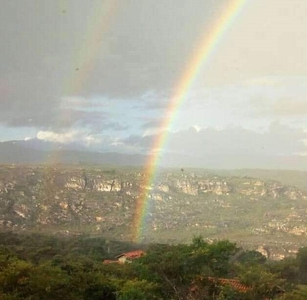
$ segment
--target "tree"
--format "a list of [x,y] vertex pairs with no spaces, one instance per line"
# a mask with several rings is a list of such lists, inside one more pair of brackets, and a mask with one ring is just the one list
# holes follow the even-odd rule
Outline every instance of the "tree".
[[117,291],[117,300],[152,300],[159,299],[158,287],[156,284],[149,282],[145,280],[138,280],[134,279],[136,280],[130,280],[126,281],[122,287],[118,293]]
[[250,292],[252,299],[258,300],[265,296],[268,297],[274,296],[275,291],[276,287],[282,284],[283,280],[278,277],[278,275],[272,273],[263,266],[261,265],[254,265],[252,266],[241,266],[240,274],[239,277],[241,282],[247,286],[251,287],[251,292]]
[[307,284],[307,247],[302,247],[304,248],[300,248],[297,254],[297,260],[299,276],[299,279],[302,284]]
[[281,278],[285,279],[287,282],[287,284],[291,286],[291,284],[300,282],[299,281],[299,271],[297,259],[293,257],[289,257],[280,261],[270,262],[269,265],[271,272],[280,274]]
[[285,294],[285,299],[290,300],[302,300],[307,299],[307,285],[300,285],[293,291]]
[[247,264],[251,265],[258,264],[262,264],[266,263],[267,260],[266,257],[259,252],[254,250],[249,250],[245,251],[241,254],[238,256],[237,261],[238,262],[242,264]]
[[2,264],[0,275],[0,291],[5,294],[9,294],[18,290],[21,294],[27,284],[29,279],[30,273],[33,267],[31,263],[15,258],[8,258],[6,264]]
[[192,276],[193,267],[190,262],[190,247],[187,245],[178,245],[174,246],[166,245],[156,245],[146,253],[148,254],[132,264],[134,269],[139,275],[141,279],[152,282],[159,286],[164,296],[169,299],[182,299],[188,292]]

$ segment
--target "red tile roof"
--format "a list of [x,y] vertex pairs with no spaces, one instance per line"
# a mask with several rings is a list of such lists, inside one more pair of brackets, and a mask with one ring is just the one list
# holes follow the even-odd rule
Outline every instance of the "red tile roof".
[[[224,286],[228,285],[229,286],[235,290],[241,293],[245,293],[253,290],[253,288],[249,286],[242,284],[239,280],[235,279],[218,278],[210,277],[197,276],[197,277],[194,282],[193,280],[193,285],[190,289],[190,292],[195,293],[199,292],[202,293],[201,288],[201,283],[207,281],[208,283],[208,281],[212,283],[217,286],[220,285]],[[274,296],[281,295],[286,292],[280,287],[276,285],[272,286],[273,289],[274,287],[275,293],[274,291]],[[268,298],[264,298],[263,300],[268,300]]]
[[225,286],[226,285],[228,285],[234,289],[240,292],[244,292],[244,293],[251,290],[251,287],[249,287],[239,282],[238,280],[234,279],[216,278],[209,277],[208,279],[211,281]]
[[[235,290],[239,292],[245,293],[248,291],[252,290],[252,288],[241,283],[236,279],[217,278],[211,277],[198,277],[199,282],[201,282],[205,280],[209,281],[215,284],[216,285],[221,285],[225,286],[227,285],[231,287]],[[194,281],[194,285],[191,288],[191,292],[195,292],[198,290],[197,283],[196,286]]]
[[104,259],[103,264],[118,264],[120,263],[116,260],[105,260]]
[[143,252],[145,251],[139,250],[134,250],[136,251],[132,251],[124,253],[123,253],[117,256],[117,258],[123,257],[123,256],[129,259],[134,259],[139,258],[147,253]]

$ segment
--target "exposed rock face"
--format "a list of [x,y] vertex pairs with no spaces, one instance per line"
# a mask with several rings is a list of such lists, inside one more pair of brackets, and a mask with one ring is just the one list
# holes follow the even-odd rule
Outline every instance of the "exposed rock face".
[[221,195],[229,193],[232,190],[230,186],[224,181],[222,182],[214,180],[200,180],[199,183],[199,190],[204,193],[212,193],[217,195]]
[[170,188],[168,184],[164,183],[161,183],[157,185],[157,189],[160,191],[165,192],[163,193],[168,193],[170,190]]
[[258,247],[257,250],[257,251],[267,258],[270,258],[270,253],[269,249],[265,247],[262,245]]
[[225,177],[210,175],[182,174],[170,173],[160,174],[155,182],[147,186],[144,174],[139,172],[115,172],[96,168],[90,169],[56,167],[24,166],[0,166],[0,229],[20,230],[47,229],[53,232],[78,233],[104,234],[107,232],[119,238],[130,237],[137,206],[145,200],[147,209],[146,227],[148,236],[153,233],[168,234],[173,239],[176,231],[179,236],[185,231],[192,237],[195,233],[211,235],[226,236],[231,239],[231,234],[241,230],[248,236],[280,236],[289,235],[304,239],[307,234],[307,221],[305,217],[307,209],[307,193],[294,187],[285,186],[278,182],[274,181],[234,177]]
[[97,179],[94,180],[93,190],[102,192],[103,191],[108,192],[117,191],[115,192],[121,191],[122,186],[120,181],[116,179],[112,180],[108,180],[106,181],[102,179],[101,180]]
[[198,187],[197,183],[191,181],[186,179],[177,179],[176,184],[175,182],[175,187],[181,191],[182,192],[186,194],[193,195],[198,195]]
[[67,179],[67,180],[64,186],[65,188],[78,189],[84,189],[85,187],[85,180],[82,178],[74,177],[74,176],[72,177]]

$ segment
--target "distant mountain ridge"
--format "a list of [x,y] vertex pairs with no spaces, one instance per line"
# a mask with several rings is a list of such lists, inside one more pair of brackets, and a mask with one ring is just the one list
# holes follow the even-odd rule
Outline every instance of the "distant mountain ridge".
[[[37,139],[21,140],[0,142],[0,164],[52,163],[73,164],[106,164],[120,166],[144,166],[150,159],[150,155],[138,153],[133,154],[116,152],[112,149],[104,145],[92,147],[76,143],[70,143],[66,144],[44,141]],[[160,166],[167,167],[183,168],[187,167],[213,169],[263,169],[286,170],[294,170],[307,171],[307,157],[298,155],[288,156],[264,156],[260,154],[256,157],[251,154],[241,155],[236,155],[229,153],[225,153],[224,155],[213,153],[209,155],[195,156],[172,153],[168,153],[164,151],[159,160]]]
[[8,142],[4,142],[0,143],[0,164],[46,163],[80,164],[102,164],[139,166],[144,165],[148,157],[145,155],[134,154],[136,155],[115,153],[103,153],[77,150],[69,149],[62,149],[54,144],[42,144],[42,146],[38,143],[30,144],[25,141],[12,141]]
[[13,140],[0,143],[2,144],[13,145],[18,146],[29,149],[37,150],[42,151],[46,151],[65,150],[86,151],[91,151],[91,148],[87,147],[84,146],[79,143],[74,142],[66,144],[57,142],[54,142],[42,140],[35,138],[31,139],[21,140]]

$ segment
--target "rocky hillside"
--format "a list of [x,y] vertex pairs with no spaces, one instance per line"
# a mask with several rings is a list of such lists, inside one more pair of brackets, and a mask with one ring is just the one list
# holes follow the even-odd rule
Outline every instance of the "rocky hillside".
[[236,241],[252,248],[259,248],[264,254],[279,257],[295,252],[298,247],[304,245],[307,229],[307,221],[305,217],[307,209],[307,193],[295,187],[287,186],[276,181],[234,176],[218,176],[207,173],[165,172],[158,175],[154,185],[142,186],[144,175],[139,170],[117,169],[85,168],[57,166],[11,166],[0,166],[0,230],[29,231],[39,231],[70,235],[88,234],[105,236],[123,240],[131,240],[136,203],[143,190],[148,193],[148,209],[145,228],[143,228],[143,241],[185,242],[191,239],[193,235],[200,234],[208,239],[225,238]]

